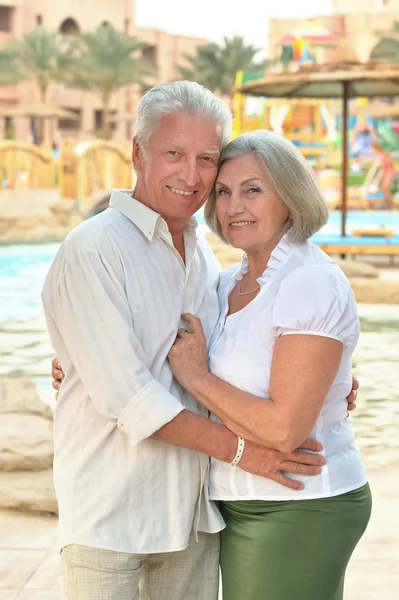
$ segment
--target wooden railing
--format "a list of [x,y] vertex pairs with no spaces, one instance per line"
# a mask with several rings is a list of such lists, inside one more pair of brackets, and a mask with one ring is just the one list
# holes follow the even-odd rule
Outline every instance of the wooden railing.
[[82,142],[73,148],[71,142],[64,142],[61,148],[60,159],[60,174],[59,178],[60,194],[62,198],[75,198],[81,201],[91,196],[94,192],[110,190],[114,188],[129,189],[133,187],[134,178],[131,159],[131,142],[120,145],[112,142],[101,140]]
[[56,169],[50,146],[45,144],[39,147],[29,143],[16,141],[4,141],[0,143],[0,188],[25,189],[54,188],[56,184]]
[[134,176],[131,161],[131,141],[121,144],[100,140],[84,142],[76,145],[71,140],[66,140],[62,143],[59,156],[54,158],[50,145],[44,145],[39,147],[29,143],[14,141],[6,141],[0,142],[0,188],[23,189],[54,188],[58,185],[60,198],[84,201],[97,191],[110,192],[113,188],[128,189],[133,188]]

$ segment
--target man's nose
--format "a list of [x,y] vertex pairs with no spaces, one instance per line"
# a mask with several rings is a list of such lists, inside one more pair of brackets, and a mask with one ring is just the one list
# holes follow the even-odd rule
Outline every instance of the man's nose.
[[191,159],[187,159],[182,162],[178,175],[179,179],[185,183],[188,187],[194,187],[198,182],[199,177],[197,160]]

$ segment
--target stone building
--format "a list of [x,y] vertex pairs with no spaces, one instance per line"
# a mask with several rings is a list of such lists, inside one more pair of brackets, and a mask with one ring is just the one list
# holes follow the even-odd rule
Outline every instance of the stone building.
[[[56,30],[65,35],[70,35],[77,31],[83,32],[93,30],[102,23],[108,23],[116,29],[125,31],[128,35],[134,35],[150,46],[142,52],[144,57],[153,59],[157,68],[156,73],[141,90],[137,85],[123,90],[114,95],[111,108],[123,114],[128,110],[134,112],[141,94],[147,87],[162,81],[178,78],[178,66],[185,64],[184,54],[195,54],[197,46],[207,43],[207,39],[173,35],[156,29],[135,27],[134,0],[0,0],[0,48],[13,39],[19,39],[36,25],[41,24],[49,30]],[[46,122],[46,138],[58,142],[65,137],[86,138],[101,126],[102,119],[101,102],[97,96],[83,91],[67,88],[61,84],[55,84],[49,92],[47,101],[73,111],[80,117],[78,121],[59,120],[57,125]],[[23,82],[16,86],[0,87],[0,109],[38,100],[38,93],[34,84],[30,82]],[[30,118],[19,118],[14,120],[17,139],[28,139],[31,126]],[[129,129],[125,122],[115,123],[114,139],[124,139]],[[4,119],[0,119],[2,129],[6,123]]]
[[[316,16],[312,19],[313,23],[326,29],[337,38],[338,44],[339,56],[342,57],[342,50],[345,46],[352,58],[356,58],[363,62],[367,61],[381,34],[391,31],[395,21],[399,21],[399,0],[333,0],[332,12],[328,15]],[[280,40],[289,33],[301,28],[304,24],[304,19],[274,19],[269,19],[269,54],[271,58],[279,58],[281,51]],[[316,61],[321,63],[334,59],[334,52],[329,48],[315,48]]]

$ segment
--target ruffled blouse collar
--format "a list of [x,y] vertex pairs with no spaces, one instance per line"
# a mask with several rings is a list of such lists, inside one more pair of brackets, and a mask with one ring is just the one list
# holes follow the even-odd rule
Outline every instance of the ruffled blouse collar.
[[[257,280],[257,281],[261,287],[274,276],[275,273],[279,271],[288,258],[292,254],[295,245],[288,240],[289,232],[287,232],[281,239],[272,252],[264,272]],[[235,282],[242,280],[244,276],[249,270],[247,254],[244,254],[241,265],[233,275],[232,278]]]

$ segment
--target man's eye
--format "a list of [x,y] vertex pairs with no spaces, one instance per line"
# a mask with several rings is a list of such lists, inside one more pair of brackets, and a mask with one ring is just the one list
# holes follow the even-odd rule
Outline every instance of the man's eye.
[[168,151],[168,153],[172,156],[177,156],[178,152],[176,151]]
[[214,159],[213,158],[208,156],[205,156],[201,158],[206,162],[214,162]]

